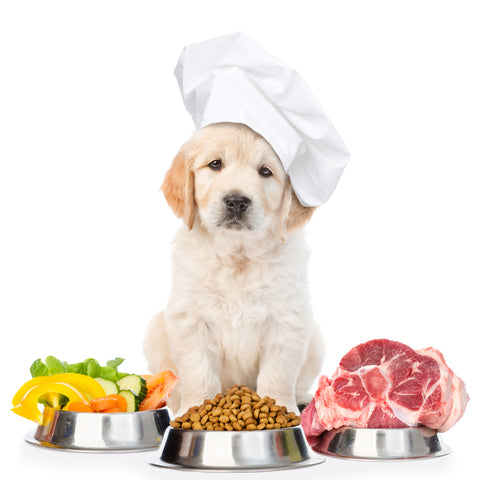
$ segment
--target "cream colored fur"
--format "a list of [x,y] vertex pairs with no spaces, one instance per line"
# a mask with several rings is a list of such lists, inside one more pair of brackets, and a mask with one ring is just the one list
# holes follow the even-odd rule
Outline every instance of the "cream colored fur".
[[[172,283],[170,296],[166,309],[153,320],[147,331],[144,350],[152,373],[169,368],[181,378],[168,404],[175,413],[183,412],[235,384],[245,384],[263,396],[268,395],[295,412],[298,404],[308,402],[311,398],[309,391],[320,370],[323,356],[323,340],[310,308],[307,267],[309,254],[302,227],[309,219],[314,209],[301,206],[291,188],[289,180],[275,152],[263,138],[244,125],[227,123],[208,126],[198,132],[183,146],[166,175],[162,188],[171,209],[186,222],[176,236],[172,258]],[[225,196],[232,192],[248,197],[251,201],[244,223],[236,228],[228,228],[222,223],[225,213]],[[261,167],[268,167],[273,174],[267,178],[258,174]],[[215,159],[221,160],[222,168],[214,171],[209,165]]]

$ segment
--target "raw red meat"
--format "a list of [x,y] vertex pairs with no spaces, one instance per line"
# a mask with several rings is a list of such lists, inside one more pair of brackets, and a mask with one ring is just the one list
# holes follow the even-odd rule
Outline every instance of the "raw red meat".
[[302,413],[302,423],[306,436],[316,436],[326,430],[347,426],[362,428],[396,428],[421,425],[444,432],[452,427],[463,414],[468,400],[468,395],[463,381],[455,375],[447,365],[442,354],[433,348],[428,348],[416,351],[402,343],[384,339],[377,339],[356,346],[343,357],[338,368],[331,379],[325,376],[320,377],[317,391],[313,400]]

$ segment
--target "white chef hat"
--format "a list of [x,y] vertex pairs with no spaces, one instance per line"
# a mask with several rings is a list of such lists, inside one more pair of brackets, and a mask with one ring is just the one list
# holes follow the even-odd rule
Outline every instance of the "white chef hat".
[[233,122],[245,124],[264,137],[271,145],[277,154],[290,178],[292,186],[301,204],[305,206],[319,206],[327,201],[337,184],[349,157],[347,148],[311,91],[298,73],[273,57],[244,33],[238,32],[198,43],[187,45],[183,50],[176,66],[175,73],[185,105],[198,129],[210,124],[222,122]]

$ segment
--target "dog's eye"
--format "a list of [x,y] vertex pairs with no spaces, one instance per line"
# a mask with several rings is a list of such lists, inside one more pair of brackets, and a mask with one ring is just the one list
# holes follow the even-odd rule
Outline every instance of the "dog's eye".
[[222,162],[220,159],[216,159],[212,161],[207,165],[213,170],[220,170],[222,167]]
[[259,170],[259,174],[264,177],[269,177],[273,175],[272,171],[267,167],[261,167]]

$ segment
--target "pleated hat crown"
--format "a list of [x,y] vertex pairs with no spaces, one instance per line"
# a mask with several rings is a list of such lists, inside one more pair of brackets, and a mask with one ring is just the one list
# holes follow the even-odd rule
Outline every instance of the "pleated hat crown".
[[290,178],[292,186],[301,204],[305,206],[319,206],[326,202],[334,190],[349,159],[347,148],[315,97],[298,73],[272,56],[241,31],[228,35],[198,43],[187,45],[183,50],[176,66],[175,73],[186,108],[191,115],[197,129],[219,122],[233,122],[245,124],[264,137],[276,152]]

